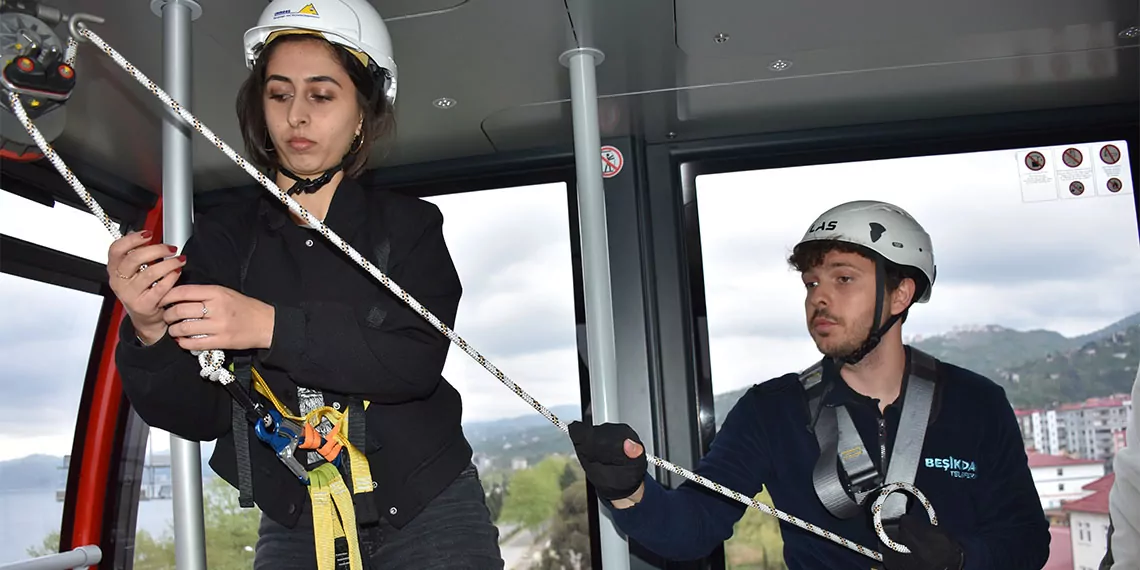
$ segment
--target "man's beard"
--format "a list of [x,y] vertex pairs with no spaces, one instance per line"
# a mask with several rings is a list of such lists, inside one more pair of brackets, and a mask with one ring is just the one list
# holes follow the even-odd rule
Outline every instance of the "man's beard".
[[[871,322],[859,322],[854,328],[847,327],[845,322],[837,318],[824,309],[817,309],[813,314],[809,322],[813,322],[816,318],[824,318],[836,322],[840,330],[832,332],[828,337],[813,337],[819,351],[826,357],[837,360],[847,357],[861,348],[866,338],[857,331],[863,330],[870,331]],[[844,334],[853,335],[847,338],[840,338]]]

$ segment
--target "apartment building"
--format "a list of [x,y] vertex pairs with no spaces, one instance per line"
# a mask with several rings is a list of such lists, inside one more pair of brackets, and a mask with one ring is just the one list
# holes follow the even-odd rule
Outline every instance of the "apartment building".
[[1020,410],[1016,411],[1025,447],[1049,455],[1063,455],[1084,459],[1104,461],[1112,457],[1121,446],[1125,432],[1133,413],[1133,402],[1128,394],[1120,394],[1104,398],[1091,398],[1083,402],[1063,404],[1052,409]]
[[1084,486],[1082,490],[1089,494],[1078,500],[1065,503],[1062,508],[1069,516],[1070,537],[1072,548],[1072,562],[1074,570],[1098,570],[1107,550],[1109,525],[1109,502],[1110,490],[1114,481],[1114,474],[1109,474]]
[[1032,477],[1044,510],[1048,511],[1060,508],[1065,501],[1075,501],[1083,498],[1090,493],[1082,488],[1104,476],[1106,469],[1103,461],[1079,459],[1064,456],[1044,454],[1030,450],[1027,454]]

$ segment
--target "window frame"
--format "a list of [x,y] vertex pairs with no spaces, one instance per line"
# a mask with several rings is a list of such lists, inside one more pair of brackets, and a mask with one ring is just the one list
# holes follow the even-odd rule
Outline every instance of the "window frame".
[[[716,433],[701,244],[699,236],[699,210],[696,198],[696,178],[703,174],[986,151],[1113,140],[1127,141],[1133,187],[1140,189],[1137,178],[1140,173],[1140,110],[1130,105],[1101,106],[861,125],[682,142],[667,141],[646,146],[647,184],[641,195],[653,224],[645,231],[648,303],[647,316],[660,326],[649,334],[653,359],[650,382],[658,395],[653,403],[666,418],[655,435],[666,457],[678,464],[695,463],[706,454]],[[703,561],[701,568],[725,568],[723,547]],[[657,479],[672,487],[684,480],[659,470]],[[1140,225],[1140,190],[1132,195]]]
[[[690,295],[691,314],[687,316],[694,328],[698,378],[695,388],[698,399],[697,415],[703,436],[702,455],[708,451],[708,444],[715,433],[710,356],[696,181],[699,175],[867,161],[1003,150],[1118,140],[1127,141],[1133,189],[1140,189],[1140,116],[1135,108],[1097,107],[1077,109],[1072,112],[1026,113],[957,119],[876,125],[761,137],[748,137],[695,146],[678,145],[673,154],[678,178],[678,196],[682,217],[681,239]],[[1140,227],[1140,190],[1133,190],[1134,212]]]
[[[117,328],[116,317],[121,318],[122,309],[110,291],[104,264],[0,233],[0,272],[38,282],[93,294],[101,298],[102,302],[92,337],[78,405],[61,517],[59,552],[84,544],[99,544],[106,563],[113,564],[125,545],[117,548],[118,534],[110,531],[121,513],[110,506],[129,500],[129,490],[117,484],[121,479],[122,439],[118,436],[128,419],[129,406],[118,385],[113,366],[113,340],[107,332]],[[62,157],[111,220],[119,223],[119,231],[144,224],[158,202],[158,196],[73,157]],[[71,186],[45,160],[34,162],[6,162],[0,172],[0,190],[49,207],[69,206],[93,216]],[[112,484],[99,488],[99,497],[92,496],[83,489],[82,475],[104,478]],[[93,423],[103,423],[109,416],[114,419],[115,429],[104,433],[90,433]],[[98,394],[118,394],[119,398],[101,399]],[[96,453],[85,453],[93,443]],[[89,507],[79,510],[81,502]]]

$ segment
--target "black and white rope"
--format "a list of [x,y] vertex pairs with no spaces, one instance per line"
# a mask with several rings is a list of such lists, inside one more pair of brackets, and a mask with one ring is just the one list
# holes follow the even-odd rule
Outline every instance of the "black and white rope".
[[[79,24],[79,33],[100,48],[119,65],[270,192],[291,211],[314,228],[420,315],[538,412],[564,432],[568,431],[566,424],[526,392],[426,308],[282,190],[271,180],[238,154],[199,120],[87,27]],[[879,553],[808,522],[761,503],[660,458],[646,453],[649,462],[753,508],[874,559],[883,560]],[[116,239],[120,237],[119,231],[74,175],[58,156],[27,117],[17,95],[9,94],[13,110],[48,158]],[[874,517],[876,533],[887,546],[899,552],[909,552],[906,547],[893,541],[885,534],[881,521],[881,504],[890,493],[901,490],[908,492],[920,500],[926,509],[933,523],[937,524],[933,509],[926,497],[912,484],[897,482],[886,486],[875,504]],[[196,353],[202,368],[202,376],[223,383],[232,382],[233,376],[224,367],[224,354],[219,349]],[[73,39],[68,46],[68,55],[74,60]]]

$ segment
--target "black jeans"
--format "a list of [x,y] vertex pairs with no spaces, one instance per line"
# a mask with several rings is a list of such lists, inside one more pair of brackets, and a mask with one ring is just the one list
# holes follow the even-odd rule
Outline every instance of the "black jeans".
[[[421,513],[402,529],[397,529],[381,518],[382,546],[370,557],[372,570],[501,570],[504,566],[498,544],[499,530],[490,520],[483,489],[474,465],[467,468],[438,496],[429,503]],[[311,508],[306,505],[296,528],[290,529],[279,524],[262,514],[255,557],[254,570],[314,570],[316,565]],[[369,559],[369,553],[362,552],[362,558]]]

